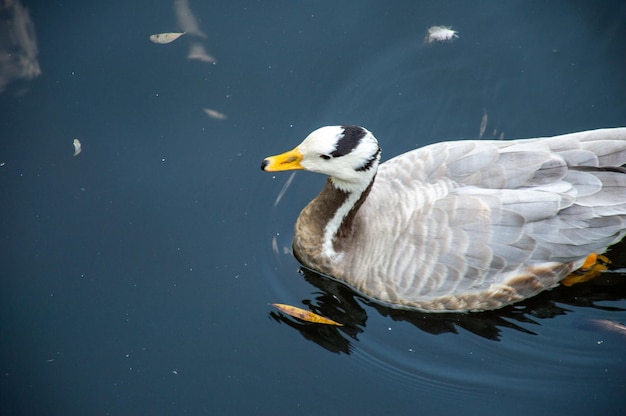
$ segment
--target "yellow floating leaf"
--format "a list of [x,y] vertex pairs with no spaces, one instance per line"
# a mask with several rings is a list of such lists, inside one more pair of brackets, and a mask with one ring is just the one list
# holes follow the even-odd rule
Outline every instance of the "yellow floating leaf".
[[294,306],[283,304],[273,303],[272,305],[281,311],[291,316],[307,322],[318,323],[322,324],[340,326],[344,325],[304,309],[299,308]]

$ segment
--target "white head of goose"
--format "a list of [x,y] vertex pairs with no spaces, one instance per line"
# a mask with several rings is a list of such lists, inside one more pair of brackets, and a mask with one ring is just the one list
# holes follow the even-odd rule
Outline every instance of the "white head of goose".
[[283,154],[266,158],[260,167],[266,171],[304,169],[330,176],[321,193],[304,208],[297,221],[293,246],[295,255],[306,266],[344,282],[363,294],[393,307],[433,311],[474,311],[494,309],[522,300],[557,285],[571,273],[594,262],[595,256],[622,239],[626,231],[626,128],[601,129],[545,138],[504,141],[474,140],[437,143],[405,153],[379,165],[380,149],[373,134],[359,126],[328,126],[314,131],[296,148]]

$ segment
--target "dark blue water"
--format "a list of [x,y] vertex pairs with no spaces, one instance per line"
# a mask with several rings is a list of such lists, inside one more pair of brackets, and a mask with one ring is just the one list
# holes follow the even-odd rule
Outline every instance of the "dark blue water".
[[[626,6],[621,1],[485,2],[348,1],[344,2],[242,1],[188,3],[202,36],[188,34],[168,45],[151,44],[149,34],[180,31],[173,1],[114,1],[23,2],[36,36],[36,51],[8,36],[24,9],[0,8],[0,48],[17,58],[0,64],[0,283],[0,414],[511,414],[622,414],[626,408],[626,334],[599,322],[626,323],[626,274],[617,271],[572,288],[559,288],[504,310],[477,314],[434,315],[393,311],[361,298],[344,287],[301,268],[290,252],[293,225],[301,208],[319,191],[325,178],[304,172],[268,174],[258,170],[263,157],[292,148],[314,128],[328,124],[362,124],[375,133],[383,148],[383,159],[435,141],[478,137],[483,114],[489,115],[485,138],[535,137],[626,124],[625,39]],[[269,306],[273,301],[304,307],[347,324],[339,329],[296,322]],[[458,29],[460,38],[449,44],[424,44],[426,29],[438,23]],[[190,49],[197,42],[215,59],[214,64],[186,59]],[[615,270],[626,266],[623,246],[609,253]],[[225,119],[210,118],[204,108],[224,113]],[[82,142],[82,152],[73,158],[75,137]]]

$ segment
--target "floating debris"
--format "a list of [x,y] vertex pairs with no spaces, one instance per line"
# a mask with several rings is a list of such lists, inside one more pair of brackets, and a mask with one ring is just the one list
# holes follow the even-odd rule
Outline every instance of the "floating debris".
[[196,60],[207,63],[211,63],[215,62],[215,59],[207,53],[203,45],[199,43],[195,43],[191,45],[187,58],[191,60]]
[[428,33],[425,39],[425,41],[429,43],[436,42],[444,42],[451,41],[455,38],[458,38],[458,32],[452,29],[448,26],[433,26],[428,29]]
[[314,313],[294,306],[283,304],[274,303],[272,305],[281,311],[291,316],[307,322],[317,323],[322,324],[340,326],[344,325]]
[[482,138],[485,132],[488,122],[488,116],[486,112],[487,111],[484,111],[481,122],[479,130],[479,138]]
[[78,139],[74,139],[73,142],[74,149],[74,153],[73,156],[76,156],[81,153],[82,147],[80,142]]
[[180,37],[186,34],[188,32],[182,32],[178,33],[163,33],[150,35],[149,39],[154,43],[161,44],[166,44],[170,43],[174,41]]
[[210,117],[214,119],[221,120],[227,119],[227,115],[218,111],[211,109],[207,108],[203,108],[203,111]]

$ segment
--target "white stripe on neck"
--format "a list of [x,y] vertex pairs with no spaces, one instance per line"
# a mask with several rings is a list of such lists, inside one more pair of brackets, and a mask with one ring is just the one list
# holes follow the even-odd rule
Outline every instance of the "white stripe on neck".
[[362,191],[360,192],[351,192],[341,206],[336,211],[333,216],[324,228],[324,238],[323,236],[322,254],[333,262],[341,260],[343,253],[338,253],[334,250],[333,241],[344,219],[357,202],[362,195]]

